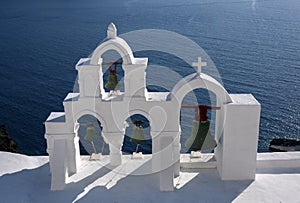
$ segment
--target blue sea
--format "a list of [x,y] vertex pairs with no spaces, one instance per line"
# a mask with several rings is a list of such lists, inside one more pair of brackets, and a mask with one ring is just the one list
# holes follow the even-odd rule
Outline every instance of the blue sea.
[[[97,46],[106,35],[106,29],[110,22],[115,22],[119,34],[142,29],[163,29],[178,33],[192,40],[202,47],[216,65],[224,85],[229,93],[252,93],[262,105],[258,152],[267,152],[269,143],[272,138],[300,138],[300,78],[300,0],[167,0],[163,1],[121,0],[104,1],[95,0],[2,0],[0,3],[0,111],[0,123],[6,125],[9,134],[18,144],[20,152],[31,155],[39,155],[46,154],[46,142],[44,138],[44,127],[43,123],[52,111],[63,111],[62,101],[67,94],[73,90],[77,74],[74,66],[80,58],[88,56]],[[190,73],[192,69],[184,68],[178,68],[178,61],[171,57],[163,57],[158,53],[136,53],[140,56],[149,57],[149,63],[162,65],[171,68],[183,76]],[[187,138],[192,124],[188,121],[182,121],[183,140]],[[182,116],[190,120],[193,116],[193,112],[186,112]],[[207,94],[199,92],[197,98],[203,98]],[[128,144],[128,137],[124,145]],[[155,87],[150,87],[155,91]]]

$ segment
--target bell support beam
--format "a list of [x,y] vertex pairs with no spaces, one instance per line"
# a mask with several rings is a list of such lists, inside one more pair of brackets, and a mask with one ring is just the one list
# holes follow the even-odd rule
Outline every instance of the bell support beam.
[[207,110],[219,110],[222,108],[220,107],[209,106],[201,105],[196,105],[192,106],[188,105],[182,105],[181,108],[193,108],[194,110],[195,115],[194,120],[199,121],[206,121],[208,119],[207,116]]

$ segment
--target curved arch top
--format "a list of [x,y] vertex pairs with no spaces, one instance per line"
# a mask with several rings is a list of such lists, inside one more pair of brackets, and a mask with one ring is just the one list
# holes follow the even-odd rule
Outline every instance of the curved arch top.
[[138,109],[130,109],[132,110],[128,111],[124,114],[123,113],[122,120],[127,121],[125,120],[132,116],[138,114],[142,115],[143,116],[147,119],[148,119],[149,123],[151,123],[151,117],[149,113],[144,110]]
[[203,73],[199,74],[200,73],[194,73],[180,80],[174,87],[171,93],[172,99],[171,97],[172,100],[176,99],[177,100],[179,104],[181,104],[186,94],[187,94],[195,89],[201,88],[209,90],[213,92],[217,97],[220,101],[222,103],[230,103],[232,102],[231,98],[226,90],[218,81],[211,77]]
[[94,117],[100,121],[101,125],[103,128],[103,130],[107,129],[107,125],[106,124],[105,119],[104,119],[97,113],[90,110],[83,110],[79,112],[74,115],[74,121],[78,122],[77,121],[83,116],[86,115],[90,115]]
[[99,58],[107,51],[110,50],[114,50],[118,52],[122,58],[124,64],[129,64],[127,65],[134,64],[134,57],[131,49],[125,40],[119,37],[114,37],[116,38],[108,39],[107,39],[97,47],[94,51],[90,61],[91,65],[98,65]]

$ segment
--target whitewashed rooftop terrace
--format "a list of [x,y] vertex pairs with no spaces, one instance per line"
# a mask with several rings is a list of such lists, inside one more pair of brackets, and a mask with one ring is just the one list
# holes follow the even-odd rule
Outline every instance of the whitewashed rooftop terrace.
[[[159,180],[157,174],[139,175],[144,172],[147,167],[150,167],[150,157],[145,155],[143,160],[131,160],[129,156],[123,156],[123,164],[111,170],[108,166],[109,158],[104,156],[101,161],[89,161],[87,156],[83,157],[80,172],[70,178],[64,191],[50,191],[50,178],[48,157],[44,156],[28,156],[4,152],[0,152],[0,194],[1,202],[41,202],[45,203],[50,202],[286,202],[300,202],[300,152],[278,153],[259,153],[258,156],[256,181],[221,181],[216,169],[185,169],[174,182],[175,192],[160,192],[158,188]],[[186,155],[182,155],[183,162],[187,160]],[[211,164],[213,167],[213,160]]]

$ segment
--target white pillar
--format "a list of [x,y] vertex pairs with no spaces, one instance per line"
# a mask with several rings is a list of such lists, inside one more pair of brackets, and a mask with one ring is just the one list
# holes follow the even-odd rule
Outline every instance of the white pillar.
[[173,150],[173,141],[174,137],[172,136],[167,136],[162,133],[162,135],[160,139],[160,149],[161,147],[160,154],[160,163],[161,167],[160,176],[160,190],[163,191],[173,191],[174,189],[174,169]]
[[67,155],[67,160],[68,176],[72,175],[76,173],[77,173],[80,163],[80,156],[79,141],[79,137],[75,134],[73,134],[72,138],[66,140],[66,145],[68,154]]
[[74,133],[66,134],[46,134],[48,145],[47,151],[49,155],[50,168],[51,172],[52,179],[51,184],[51,190],[62,190],[64,187],[66,182],[66,178],[76,173],[79,167],[80,161],[79,143],[79,139]]
[[67,177],[67,170],[66,161],[67,157],[66,140],[64,139],[57,139],[59,140],[54,140],[53,147],[54,147],[53,154],[51,161],[51,176],[51,190],[63,190],[65,186]]
[[222,159],[221,164],[218,169],[223,180],[251,180],[255,179],[256,169],[256,160],[258,140],[259,127],[260,117],[260,105],[254,97],[250,94],[230,94],[233,102],[225,105],[225,123],[221,142],[222,146]]
[[[177,136],[175,138],[174,136],[173,147],[173,152],[174,168],[174,177],[176,177],[180,175],[180,149],[181,151],[180,136],[181,132],[177,132]],[[174,133],[176,133],[175,131]]]
[[113,166],[117,166],[122,164],[122,151],[121,151],[123,143],[124,135],[124,131],[119,131],[121,132],[102,132],[102,135],[105,140],[109,145],[110,155],[110,164]]
[[144,59],[139,59],[140,63],[128,65],[123,63],[124,75],[125,96],[125,97],[129,98],[133,97],[138,98],[145,99],[146,79],[146,72],[145,72],[147,64],[148,59],[146,58],[142,58]]
[[[87,64],[89,59],[87,58],[85,59],[80,59],[78,63],[76,64],[76,68],[78,72],[78,81],[79,85],[80,97],[101,97],[101,93],[100,86],[102,89],[103,85],[103,80],[102,76],[103,76],[102,70],[102,66],[98,65],[95,65]],[[100,57],[100,62],[101,64],[102,60]]]
[[223,154],[223,142],[222,144],[223,138],[224,123],[225,109],[224,105],[217,97],[217,105],[215,106],[221,107],[221,109],[216,111],[215,131],[215,139],[217,143],[217,147],[214,150],[214,154],[217,161],[217,168],[219,171],[219,173],[221,173],[220,170],[222,168]]
[[152,172],[155,173],[159,171],[160,171],[160,149],[160,132],[157,132],[151,131],[152,143]]
[[[70,122],[65,122],[66,118],[65,113],[59,113],[51,113],[46,122],[45,123],[45,137],[47,140],[47,151],[49,155],[50,168],[52,177],[51,186],[51,190],[59,190],[63,189],[66,183],[66,178],[71,175],[77,172],[80,163],[79,140],[78,136],[74,132],[74,123]],[[79,127],[77,124],[75,127]]]

